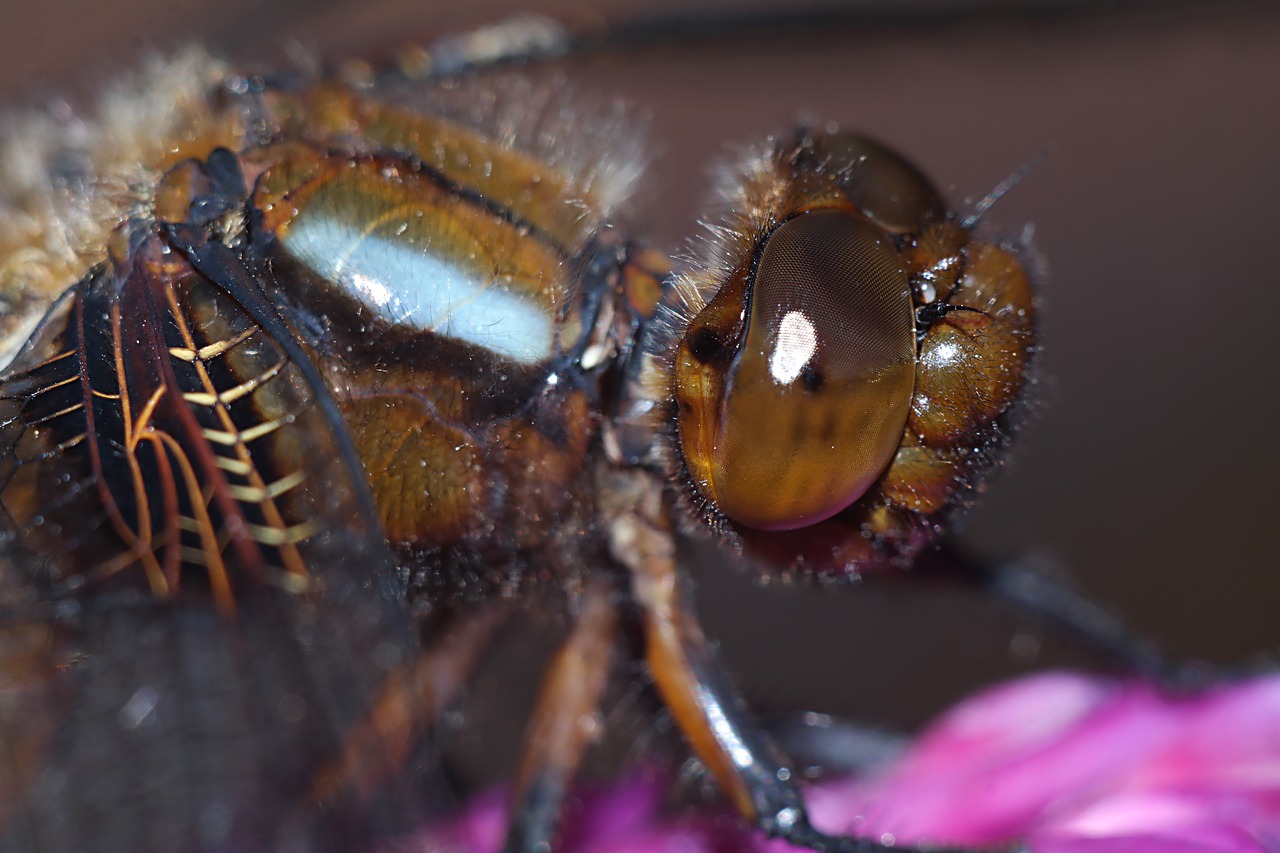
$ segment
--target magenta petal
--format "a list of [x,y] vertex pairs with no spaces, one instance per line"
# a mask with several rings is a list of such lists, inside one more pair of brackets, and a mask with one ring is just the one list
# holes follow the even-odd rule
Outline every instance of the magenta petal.
[[[1280,676],[1220,687],[1198,695],[1171,699],[1150,686],[1057,674],[1034,677],[986,691],[960,704],[930,727],[896,763],[878,776],[856,781],[833,781],[809,787],[807,796],[813,821],[822,828],[900,844],[919,842],[990,847],[1020,840],[1037,853],[1280,853]],[[730,816],[710,817],[701,812],[672,820],[661,816],[663,782],[651,776],[585,795],[566,820],[564,853],[785,853],[794,849],[779,841],[766,842]],[[498,847],[504,826],[501,796],[480,797],[459,820],[421,835],[425,849],[485,853]]]
[[981,845],[1025,836],[1046,813],[1091,796],[1126,768],[1144,760],[1172,735],[1172,722],[1159,713],[1162,704],[1150,689],[1059,675],[1045,675],[990,690],[961,704],[931,727],[899,764],[882,776],[853,786],[849,794],[862,819],[851,823],[852,814],[823,816],[824,825],[872,837],[889,834],[900,842],[935,841]]
[[1086,677],[1062,673],[1048,673],[996,686],[964,700],[932,724],[913,744],[907,763],[927,764],[936,769],[972,767],[975,762],[996,763],[1001,757],[1022,753],[1054,741],[1077,726],[1098,707],[1113,698],[1118,689],[1115,685]]
[[405,842],[388,845],[385,853],[416,853],[421,850],[433,853],[489,853],[499,850],[506,830],[507,817],[505,789],[494,789],[474,797],[460,816],[448,822],[427,827]]
[[1249,804],[1224,794],[1213,798],[1184,793],[1136,791],[1111,795],[1053,825],[1041,828],[1029,838],[1037,853],[1049,850],[1093,850],[1098,843],[1127,839],[1133,851],[1197,849],[1239,853],[1277,849],[1249,830],[1265,816]]
[[653,774],[640,774],[616,786],[598,789],[582,797],[581,802],[571,804],[565,817],[564,847],[573,850],[604,850],[631,834],[647,832],[654,822],[664,790],[663,783]]
[[1126,837],[1095,838],[1074,836],[1038,838],[1031,842],[1032,853],[1274,853],[1275,847],[1264,846],[1229,826],[1212,831],[1200,831],[1192,835],[1145,835]]
[[1178,703],[1181,715],[1178,736],[1147,764],[1134,770],[1129,784],[1186,790],[1227,791],[1253,799],[1275,811],[1280,810],[1280,676],[1221,687],[1206,695]]
[[1028,838],[1034,849],[1098,849],[1125,838],[1123,850],[1280,850],[1280,677],[1221,687],[1205,695],[1168,699],[1151,687],[1045,675],[988,691],[964,702],[932,726],[896,765],[877,778],[845,784],[843,798],[818,798],[820,824],[873,838],[891,835],[898,843],[925,842],[980,845]]

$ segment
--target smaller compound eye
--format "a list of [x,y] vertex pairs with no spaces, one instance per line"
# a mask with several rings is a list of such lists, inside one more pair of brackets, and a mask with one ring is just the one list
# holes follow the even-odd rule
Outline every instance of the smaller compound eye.
[[798,173],[813,172],[828,174],[841,188],[850,201],[866,216],[886,230],[896,234],[920,233],[928,223],[945,217],[946,209],[938,192],[930,180],[911,163],[892,150],[861,134],[842,132],[808,135],[796,150],[793,167]]
[[[916,349],[908,274],[886,231],[862,216],[850,212],[826,210],[800,214],[780,226],[764,241],[754,273],[737,307],[738,347],[730,358],[723,351],[723,318],[734,315],[735,306],[712,303],[690,326],[676,371],[683,406],[679,427],[684,451],[701,489],[733,522],[760,529],[787,529],[806,526],[833,515],[860,497],[884,470],[900,441],[913,393]],[[707,369],[723,371],[722,381],[706,381]]]

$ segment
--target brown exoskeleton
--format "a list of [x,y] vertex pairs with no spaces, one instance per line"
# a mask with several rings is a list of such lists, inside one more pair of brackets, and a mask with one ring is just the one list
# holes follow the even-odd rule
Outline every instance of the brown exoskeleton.
[[[159,71],[143,93],[158,122],[114,150],[101,129],[94,179],[129,178],[130,192],[89,206],[39,191],[13,205],[29,217],[4,251],[9,338],[27,338],[0,378],[0,518],[3,525],[3,718],[16,756],[7,766],[0,820],[6,849],[360,849],[421,817],[408,761],[414,742],[452,701],[498,620],[528,599],[559,602],[574,626],[547,671],[514,790],[507,850],[545,850],[626,632],[640,631],[651,679],[682,733],[743,818],[770,834],[821,850],[880,849],[811,826],[790,764],[752,719],[695,621],[674,550],[679,530],[708,535],[761,570],[839,580],[909,564],[990,470],[1005,442],[1035,344],[1033,294],[1020,249],[979,240],[914,165],[858,133],[803,129],[769,141],[742,159],[722,192],[725,211],[704,260],[678,270],[609,226],[637,173],[626,121],[600,115],[569,144],[552,97],[514,83],[481,83],[411,64],[368,75],[248,77],[196,54]],[[444,612],[450,629],[423,636],[414,620]],[[74,250],[54,258],[48,235],[74,234]],[[66,179],[50,155],[50,187]]]

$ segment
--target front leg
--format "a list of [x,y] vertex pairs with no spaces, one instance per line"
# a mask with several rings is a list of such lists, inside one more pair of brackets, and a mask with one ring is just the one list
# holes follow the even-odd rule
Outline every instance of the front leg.
[[[795,845],[829,853],[870,853],[889,850],[911,853],[906,847],[887,847],[873,841],[827,834],[812,826],[792,765],[753,716],[716,658],[714,651],[698,624],[676,571],[674,538],[663,514],[661,488],[636,479],[619,492],[630,494],[635,501],[612,520],[611,545],[614,557],[631,571],[634,598],[640,610],[645,637],[645,656],[659,693],[690,746],[713,775],[741,817],[770,836],[781,838]],[[930,848],[933,853],[960,853],[939,848]]]

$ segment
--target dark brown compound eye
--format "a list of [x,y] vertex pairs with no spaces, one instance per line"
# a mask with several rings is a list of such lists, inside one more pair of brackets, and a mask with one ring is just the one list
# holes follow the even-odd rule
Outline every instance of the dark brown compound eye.
[[[807,526],[834,515],[860,497],[882,473],[900,442],[913,392],[916,354],[912,305],[907,270],[886,231],[864,217],[848,211],[824,210],[798,215],[778,227],[764,242],[752,280],[739,292],[737,350],[716,367],[717,343],[724,344],[723,318],[735,315],[735,307],[717,299],[693,321],[683,345],[676,376],[681,395],[680,432],[685,456],[699,489],[732,521],[751,528],[780,530]],[[706,381],[708,368],[723,372],[718,381]]]
[[846,196],[862,213],[882,227],[896,234],[920,233],[928,223],[945,217],[946,208],[934,184],[913,164],[894,151],[862,134],[841,132],[807,135],[796,148],[792,165],[796,173],[825,173],[838,184]]

